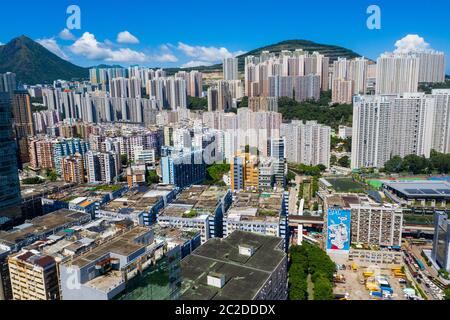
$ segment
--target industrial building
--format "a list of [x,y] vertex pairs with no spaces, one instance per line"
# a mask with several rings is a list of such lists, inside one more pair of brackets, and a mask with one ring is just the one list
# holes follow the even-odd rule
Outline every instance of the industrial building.
[[223,237],[223,217],[225,213],[231,205],[232,201],[232,195],[230,190],[224,187],[208,186],[192,186],[179,194],[176,200],[175,200],[158,214],[158,222],[163,226],[167,226],[184,229],[197,229],[201,231],[202,244],[211,238]]
[[9,300],[13,298],[7,258],[11,254],[16,253],[26,246],[30,245],[39,240],[45,239],[62,231],[70,228],[74,226],[79,226],[88,222],[91,220],[91,215],[83,213],[63,209],[53,213],[40,217],[34,219],[7,232],[0,231],[0,300]]
[[180,285],[180,271],[179,266],[181,259],[180,246],[170,247],[164,242],[155,242],[153,230],[145,227],[132,227],[115,236],[94,248],[63,263],[59,267],[60,272],[61,300],[151,300],[176,299]]
[[268,192],[259,193],[255,192],[242,192],[235,195],[233,200],[233,204],[225,215],[223,220],[224,230],[224,237],[231,235],[236,230],[258,233],[260,234],[283,238],[285,242],[284,248],[287,249],[288,243],[288,225],[286,200],[288,196],[282,191],[270,193]]
[[179,191],[179,189],[174,186],[161,184],[160,185],[156,185],[151,188],[141,187],[133,189],[101,207],[95,214],[97,218],[128,219],[139,225],[146,226],[151,226],[156,222],[157,214],[174,199]]
[[236,231],[225,239],[211,239],[196,250],[189,256],[182,261],[182,289],[181,300],[286,300],[288,296],[287,267],[287,256],[283,249],[285,241],[281,238],[240,231]]

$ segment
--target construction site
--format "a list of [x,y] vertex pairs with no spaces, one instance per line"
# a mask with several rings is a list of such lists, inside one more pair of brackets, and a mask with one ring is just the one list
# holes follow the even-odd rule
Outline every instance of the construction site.
[[401,265],[394,267],[388,267],[386,266],[382,268],[376,265],[363,267],[354,262],[350,264],[346,258],[343,264],[337,264],[337,271],[334,278],[335,288],[335,293],[336,297],[342,300],[421,300],[419,292],[415,289],[405,271],[405,267]]

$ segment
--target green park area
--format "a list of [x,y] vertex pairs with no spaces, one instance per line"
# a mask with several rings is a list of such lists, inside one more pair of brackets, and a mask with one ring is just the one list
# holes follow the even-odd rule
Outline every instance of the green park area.
[[364,193],[364,189],[360,184],[356,182],[351,178],[326,178],[327,181],[332,185],[334,190],[338,192],[347,193]]

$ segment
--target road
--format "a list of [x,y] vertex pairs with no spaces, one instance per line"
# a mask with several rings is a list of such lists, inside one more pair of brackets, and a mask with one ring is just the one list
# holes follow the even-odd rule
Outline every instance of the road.
[[293,215],[298,215],[298,209],[299,209],[297,205],[299,192],[299,189],[302,179],[299,175],[296,175],[295,184],[295,186],[290,188],[289,203],[289,213]]

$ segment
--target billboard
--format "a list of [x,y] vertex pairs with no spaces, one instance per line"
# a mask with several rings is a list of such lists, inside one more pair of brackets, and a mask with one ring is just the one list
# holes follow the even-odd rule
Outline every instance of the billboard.
[[350,233],[351,223],[350,225],[351,217],[351,210],[329,209],[328,212],[328,219],[327,228],[328,232],[327,237],[327,250],[348,251],[350,250],[351,235]]

